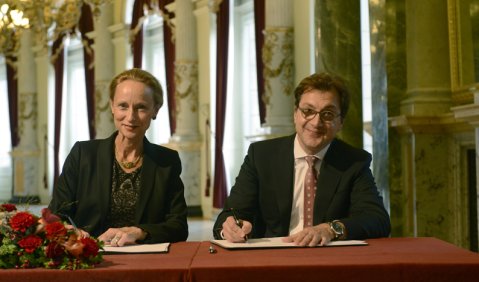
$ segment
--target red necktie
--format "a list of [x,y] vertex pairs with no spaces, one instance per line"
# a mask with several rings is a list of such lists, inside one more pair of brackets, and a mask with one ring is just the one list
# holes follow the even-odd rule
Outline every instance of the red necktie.
[[308,169],[305,176],[304,183],[304,223],[303,228],[309,227],[313,225],[313,216],[314,202],[316,191],[316,182],[317,184],[316,175],[316,171],[314,166],[317,159],[315,156],[306,156],[305,159],[308,164]]

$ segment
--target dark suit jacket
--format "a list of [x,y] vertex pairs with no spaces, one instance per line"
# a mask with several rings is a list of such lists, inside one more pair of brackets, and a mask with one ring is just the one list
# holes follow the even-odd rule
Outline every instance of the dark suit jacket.
[[[114,140],[117,134],[116,132],[107,139],[77,142],[73,147],[65,162],[52,196],[52,200],[49,206],[52,212],[70,216],[79,228],[83,229],[94,236],[98,236],[107,230],[108,223],[106,217],[109,211],[112,185],[112,169],[114,158]],[[144,243],[185,241],[188,235],[187,214],[187,208],[184,197],[184,187],[180,178],[181,164],[178,153],[173,150],[150,143],[145,136],[144,141],[144,154],[141,175],[141,185],[135,217],[135,226],[147,231],[149,235]]]
[[[227,200],[223,211],[218,217],[214,226],[214,238],[219,238],[218,230],[222,229],[222,224],[231,213],[227,209],[234,208],[239,217],[253,223],[252,238],[288,236],[293,196],[294,176],[294,141],[295,135],[252,143],[249,148],[235,183]],[[342,221],[346,227],[348,234],[348,239],[362,239],[388,236],[390,232],[390,219],[379,194],[370,169],[371,155],[365,151],[353,147],[336,138],[331,144],[321,164],[314,206],[314,225],[338,219]]]

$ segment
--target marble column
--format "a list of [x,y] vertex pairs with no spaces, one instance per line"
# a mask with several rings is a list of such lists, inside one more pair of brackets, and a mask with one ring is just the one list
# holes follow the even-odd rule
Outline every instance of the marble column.
[[[385,20],[386,36],[386,59],[387,91],[388,115],[393,117],[400,115],[400,111],[401,101],[405,99],[407,86],[406,75],[406,60],[404,59],[406,55],[406,35],[405,4],[403,0],[387,0],[386,5],[387,12]],[[404,183],[402,179],[403,168],[401,164],[402,155],[401,150],[403,147],[400,140],[400,133],[396,130],[388,130],[389,179],[390,195],[390,213],[393,236],[402,236],[402,234],[407,234],[406,230],[408,225],[404,223],[403,218],[405,218],[407,204]]]
[[387,103],[388,99],[387,92],[386,57],[386,0],[369,1],[369,20],[370,40],[369,44],[371,67],[371,101],[372,115],[373,163],[373,172],[377,186],[383,197],[383,201],[387,210],[389,211],[389,179],[388,138],[388,112]]
[[[93,45],[95,61],[94,59],[95,75],[95,116],[96,138],[99,139],[109,137],[115,129],[110,107],[109,90],[109,85],[111,80],[115,74],[115,53],[110,50],[116,50],[112,40],[112,30],[110,30],[113,20],[113,4],[105,4],[100,7],[101,13],[99,17],[94,19],[95,30],[88,36],[95,40]],[[125,41],[119,40],[121,45]],[[126,57],[124,52],[122,57]]]
[[40,152],[37,141],[37,101],[35,65],[33,47],[32,32],[27,29],[22,35],[17,67],[19,102],[18,109],[18,115],[20,143],[12,152],[13,162],[13,193],[11,202],[16,203],[40,203],[38,188],[38,172]]
[[[40,152],[39,162],[38,189],[41,203],[48,204],[51,199],[51,194],[53,187],[53,179],[48,177],[50,173],[53,175],[53,139],[49,140],[49,115],[53,114],[53,110],[49,108],[49,70],[51,67],[50,59],[47,48],[36,41],[37,45],[32,48],[35,53],[36,73],[37,83],[36,85],[38,110],[37,121],[37,135]],[[51,128],[53,131],[53,124],[51,124]],[[52,170],[50,171],[50,166]]]
[[294,133],[293,115],[294,99],[294,61],[293,0],[266,0],[265,5],[265,24],[263,53],[265,94],[263,98],[266,105],[266,121],[263,126],[265,133],[264,138],[270,138]]
[[[469,208],[476,208],[475,212],[468,211],[467,214],[470,215],[476,214],[476,218],[469,218],[462,227],[463,230],[460,242],[465,248],[469,248],[475,245],[476,251],[479,244],[479,239],[477,235],[479,232],[479,227],[477,223],[477,216],[479,213],[479,141],[479,84],[470,90],[474,93],[474,103],[451,108],[452,111],[457,119],[466,121],[472,126],[474,127],[475,151],[475,186],[476,194],[467,193],[468,204]],[[476,221],[476,224],[470,224],[471,221]],[[468,234],[476,234],[474,239],[474,235],[470,236]]]
[[449,43],[447,5],[446,0],[427,0],[421,1],[407,0],[405,5],[406,17],[406,71],[407,83],[406,98],[400,102],[400,116],[391,117],[391,126],[398,130],[401,144],[401,191],[398,191],[404,200],[403,205],[403,213],[399,219],[404,227],[401,236],[434,236],[450,242],[456,242],[458,229],[453,215],[458,207],[455,197],[457,189],[452,181],[458,165],[455,149],[457,142],[448,127],[455,123],[450,114],[451,100],[451,85],[449,61]]
[[360,26],[360,8],[359,1],[355,0],[316,0],[315,14],[316,26],[316,71],[321,72],[325,71],[339,75],[344,78],[351,94],[350,107],[343,128],[338,136],[355,147],[363,148],[362,96],[361,51]]
[[194,16],[193,0],[176,0],[173,5],[168,5],[167,8],[175,14],[174,22],[175,26],[174,34],[176,35],[175,47],[176,56],[175,61],[175,88],[176,110],[176,132],[171,138],[169,146],[175,149],[179,152],[183,166],[183,170],[181,176],[185,186],[185,197],[188,207],[189,216],[202,216],[201,203],[201,192],[200,177],[199,173],[200,169],[201,149],[202,145],[199,130],[198,87],[198,63],[196,29],[196,19]]
[[[211,135],[210,128],[206,127],[206,121],[214,114],[210,114],[210,94],[212,90],[211,79],[211,54],[210,50],[216,47],[211,44],[210,36],[202,36],[198,38],[198,87],[199,105],[198,109],[199,113],[199,130],[202,134],[203,140],[212,140],[213,136]],[[211,157],[207,157],[211,155],[211,147],[211,142],[202,142],[200,164],[205,164],[200,166],[199,175],[199,186],[202,211],[204,219],[213,217],[212,196],[206,197],[204,191],[208,188],[211,196],[213,193],[213,187],[206,187],[207,183],[207,172],[211,173]],[[211,0],[198,0],[196,3],[194,13],[196,17],[197,29],[197,34],[209,34],[212,29],[216,27],[215,23],[216,17]]]

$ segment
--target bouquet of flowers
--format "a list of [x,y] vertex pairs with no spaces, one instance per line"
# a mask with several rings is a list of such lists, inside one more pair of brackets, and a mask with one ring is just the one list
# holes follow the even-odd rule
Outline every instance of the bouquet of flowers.
[[83,238],[79,237],[74,228],[70,228],[67,224],[63,223],[59,217],[53,214],[46,208],[42,210],[42,216],[38,217],[27,211],[18,211],[15,205],[11,204],[0,204],[0,268],[30,268],[41,267],[59,269],[67,269],[71,270],[78,269],[91,268],[102,261],[102,243],[93,237]]

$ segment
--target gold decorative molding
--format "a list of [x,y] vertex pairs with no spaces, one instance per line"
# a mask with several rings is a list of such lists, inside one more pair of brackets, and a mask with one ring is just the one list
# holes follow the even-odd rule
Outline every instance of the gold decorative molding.
[[464,57],[463,51],[463,47],[464,42],[462,42],[463,30],[465,27],[461,26],[461,14],[461,5],[465,5],[469,1],[453,0],[447,0],[448,27],[449,39],[450,68],[451,86],[451,92],[452,90],[451,99],[454,106],[460,105],[469,104],[474,102],[474,97],[473,90],[478,89],[479,82],[471,85],[471,81],[466,81],[464,70],[465,64],[469,59]]
[[[109,87],[109,81],[103,80],[99,81],[95,81],[95,109],[96,113],[95,117],[96,121],[95,120],[96,124],[99,124],[102,115],[98,114],[101,113],[108,112],[110,109]],[[113,122],[113,118],[112,115],[109,115],[110,119],[110,122]]]
[[223,1],[224,0],[211,0],[211,2],[210,0],[208,4],[209,6],[211,11],[216,14],[217,12],[218,14],[219,8],[219,7]]
[[458,20],[458,14],[459,4],[458,0],[447,0],[448,27],[449,39],[450,68],[451,82],[451,87],[453,91],[458,88],[459,88],[461,84],[460,80],[461,74],[461,61],[460,63],[461,54],[460,41],[461,43],[460,28],[460,24]]
[[181,106],[182,100],[184,101],[188,98],[190,105],[190,110],[194,112],[198,111],[198,63],[195,61],[184,60],[180,61],[175,61],[175,96],[177,99],[178,103],[176,103],[176,114],[181,111]]
[[474,103],[474,91],[478,91],[476,90],[479,89],[479,83],[476,83],[478,84],[468,86],[458,87],[457,88],[453,90],[451,97],[452,102],[454,106],[469,104]]
[[265,87],[265,92],[263,99],[266,105],[269,105],[271,96],[273,95],[271,84],[273,79],[279,78],[283,87],[283,93],[288,96],[292,94],[293,88],[294,63],[293,58],[294,51],[293,36],[293,28],[266,28],[264,31],[265,38],[264,42],[262,60],[263,58],[264,67],[263,71]]
[[19,98],[19,109],[18,113],[19,125],[19,135],[22,136],[24,132],[26,122],[31,122],[33,129],[36,129],[37,121],[37,93],[20,93]]

